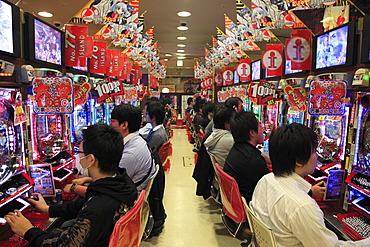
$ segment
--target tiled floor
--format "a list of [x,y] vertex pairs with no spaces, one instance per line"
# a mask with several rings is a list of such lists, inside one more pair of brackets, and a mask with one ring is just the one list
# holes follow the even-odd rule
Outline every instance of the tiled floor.
[[[170,171],[166,172],[166,188],[164,201],[167,217],[164,230],[158,237],[154,237],[146,241],[141,243],[141,247],[157,246],[170,247],[189,247],[240,246],[241,241],[234,238],[230,235],[222,223],[220,215],[221,211],[220,207],[211,199],[205,200],[201,197],[195,195],[196,182],[192,177],[194,166],[194,153],[192,152],[193,146],[187,142],[186,129],[174,129],[174,136],[171,141],[173,145],[173,154],[171,158],[171,167]],[[187,161],[184,167],[184,160]]]

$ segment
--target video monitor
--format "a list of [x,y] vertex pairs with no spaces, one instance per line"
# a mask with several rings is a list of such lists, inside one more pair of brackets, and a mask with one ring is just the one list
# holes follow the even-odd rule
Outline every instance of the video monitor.
[[0,0],[0,53],[13,56],[20,57],[20,50],[21,52],[20,45],[20,11],[18,7],[4,0]]
[[336,66],[345,65],[351,65],[353,62],[354,45],[355,27],[355,22],[353,21],[344,25],[326,32],[322,34],[315,37],[315,57],[314,62],[315,60],[314,68],[319,69]]
[[234,70],[234,84],[236,84],[240,82],[240,78],[237,72],[237,70]]
[[324,197],[324,200],[339,200],[341,196],[341,192],[344,179],[345,175],[345,170],[330,170],[329,173],[327,180],[326,189]]
[[64,36],[63,32],[29,13],[25,13],[26,25],[25,31],[26,43],[26,52],[28,59],[32,60],[45,62],[58,65],[62,65],[63,58]]
[[291,67],[291,60],[285,60],[285,74],[291,74],[301,72],[304,70],[292,70]]
[[252,81],[256,80],[260,80],[261,78],[261,60],[257,60],[257,61],[252,62]]
[[364,18],[362,34],[361,47],[361,62],[363,63],[370,62],[370,34],[369,30],[364,27],[370,27],[370,15],[365,15]]
[[55,196],[55,187],[53,177],[53,173],[51,164],[45,163],[43,163],[39,164],[29,165],[30,178],[33,180],[35,184],[34,185],[33,192],[42,194],[44,197],[48,197]]

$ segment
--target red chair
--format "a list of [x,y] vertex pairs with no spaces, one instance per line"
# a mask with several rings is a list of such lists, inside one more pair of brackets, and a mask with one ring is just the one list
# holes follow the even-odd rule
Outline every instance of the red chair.
[[161,160],[162,164],[163,167],[165,171],[168,171],[170,168],[170,163],[169,156],[173,155],[172,154],[172,145],[169,139],[167,142],[163,144],[161,148],[159,149],[158,154]]
[[[233,237],[241,236],[239,234],[242,228],[243,223],[247,221],[247,213],[244,205],[242,199],[237,182],[229,175],[222,170],[216,162],[214,166],[216,170],[216,174],[219,182],[221,198],[223,207],[222,219],[224,224]],[[251,231],[248,229],[243,229],[246,233],[251,235]],[[231,218],[233,222],[229,222]]]
[[142,190],[134,206],[124,215],[116,222],[114,229],[111,235],[109,243],[109,247],[118,247],[116,246],[125,247],[136,247],[140,246],[140,244],[146,223],[148,219],[149,211],[149,205],[145,199],[145,195],[146,191]]

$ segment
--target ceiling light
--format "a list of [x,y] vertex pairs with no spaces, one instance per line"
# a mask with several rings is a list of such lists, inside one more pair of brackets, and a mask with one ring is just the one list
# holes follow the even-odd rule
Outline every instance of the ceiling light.
[[186,40],[188,38],[185,36],[178,36],[177,39],[180,40]]
[[177,50],[177,52],[184,52],[186,51],[182,49],[178,49],[180,50]]
[[171,54],[165,54],[165,56],[171,57],[173,55]]
[[169,93],[170,92],[169,88],[166,87],[162,89],[162,93]]
[[177,60],[177,66],[180,66],[178,67],[183,66],[183,61],[181,60]]
[[178,56],[180,57],[177,57],[177,59],[185,59],[187,57],[181,56],[183,57]]
[[167,59],[164,59],[164,61],[168,61],[170,59],[165,58]]
[[181,11],[177,13],[178,16],[183,17],[187,17],[191,16],[191,13],[187,11]]
[[186,26],[178,26],[177,29],[183,31],[188,30],[188,27]]
[[178,44],[177,47],[186,47],[186,45],[184,44]]
[[39,12],[38,11],[38,15],[42,17],[53,17],[53,14],[49,12],[43,11]]

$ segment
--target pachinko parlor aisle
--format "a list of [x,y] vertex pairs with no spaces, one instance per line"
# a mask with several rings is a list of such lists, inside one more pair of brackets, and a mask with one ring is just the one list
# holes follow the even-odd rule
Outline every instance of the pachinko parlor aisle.
[[[117,246],[121,247],[152,246],[247,246],[252,242],[259,247],[263,241],[270,241],[267,246],[301,246],[362,245],[370,240],[370,11],[367,1],[291,0],[217,0],[211,1],[133,0],[66,1],[14,0],[0,0],[0,246],[9,247],[39,246]],[[264,199],[281,194],[287,197],[296,193],[301,203],[288,203],[293,210],[289,219],[282,212],[287,209]],[[281,179],[278,161],[284,151],[306,156],[285,164],[297,164]],[[285,141],[284,135],[276,142],[276,136],[283,134],[302,133],[309,133],[309,138],[297,138],[297,146]],[[261,226],[269,229],[269,239],[261,237]],[[308,233],[293,230],[299,225],[305,225]],[[280,187],[282,183],[301,184],[297,186]],[[310,211],[308,215],[298,215],[293,212]],[[311,210],[297,210],[305,205]],[[266,196],[273,189],[278,192]],[[282,142],[287,148],[279,149]]]

